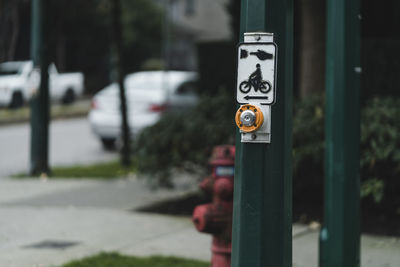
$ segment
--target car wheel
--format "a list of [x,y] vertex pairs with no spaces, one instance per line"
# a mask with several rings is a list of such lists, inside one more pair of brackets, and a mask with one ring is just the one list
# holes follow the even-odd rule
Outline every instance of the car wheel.
[[110,151],[115,150],[116,146],[116,139],[114,138],[101,138],[101,142],[104,150]]
[[62,104],[67,105],[73,103],[75,100],[75,94],[73,90],[72,89],[68,89],[62,99]]
[[22,106],[24,102],[23,97],[21,92],[14,92],[12,96],[12,98],[11,102],[9,106],[9,108],[14,109],[18,108]]

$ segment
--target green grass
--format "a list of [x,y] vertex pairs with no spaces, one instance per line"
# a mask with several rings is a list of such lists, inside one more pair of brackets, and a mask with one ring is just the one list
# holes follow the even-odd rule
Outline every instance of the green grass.
[[5,109],[0,109],[0,124],[5,124],[15,122],[26,121],[28,120],[30,115],[29,110],[27,107],[22,107],[24,108],[14,109],[9,109],[3,108]]
[[[136,173],[136,165],[134,161],[132,163],[130,167],[128,168],[123,167],[118,161],[113,161],[115,162],[99,163],[91,165],[78,165],[66,167],[56,167],[52,168],[50,178],[84,178],[107,179],[125,177],[133,173]],[[12,177],[19,178],[24,178],[29,177],[25,174],[17,174]]]
[[210,263],[185,259],[173,257],[165,257],[157,256],[142,258],[130,256],[123,256],[116,253],[102,253],[95,256],[89,257],[84,259],[71,262],[64,265],[61,267],[209,267]]
[[[71,105],[51,105],[51,111],[50,111],[52,119],[57,119],[77,117],[86,116],[89,111],[90,107],[90,101],[80,101],[74,103]],[[0,125],[4,125],[14,123],[20,123],[29,121],[30,117],[30,109],[28,104],[22,107],[17,109],[12,109],[4,108],[0,109]]]

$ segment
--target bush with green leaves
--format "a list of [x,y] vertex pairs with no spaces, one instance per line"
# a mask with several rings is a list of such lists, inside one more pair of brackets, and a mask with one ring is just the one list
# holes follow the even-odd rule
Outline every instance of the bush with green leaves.
[[293,188],[294,194],[301,195],[311,191],[320,193],[323,183],[323,168],[324,140],[324,98],[320,95],[315,95],[306,98],[304,101],[296,101],[294,106],[293,121]]
[[[400,99],[390,98],[373,98],[365,103],[361,110],[360,162],[361,196],[372,198],[377,203],[383,200],[384,195],[387,199],[395,201],[400,208],[399,188],[400,184]],[[295,106],[293,122],[294,188],[294,193],[305,192],[302,190],[308,190],[317,188],[322,189],[323,180],[324,152],[324,104],[323,97],[319,96],[313,96]]]
[[207,162],[213,147],[222,144],[233,144],[235,129],[233,118],[234,110],[235,106],[233,97],[222,90],[220,92],[216,92],[215,96],[203,96],[198,104],[193,110],[182,113],[173,113],[165,115],[160,121],[153,126],[146,129],[139,136],[136,143],[136,155],[138,159],[138,165],[139,171],[150,173],[152,177],[157,177],[161,183],[168,184],[171,171],[176,168],[181,168],[191,171],[207,166]]
[[362,196],[372,195],[376,202],[380,202],[383,197],[393,199],[397,196],[397,204],[400,208],[400,199],[399,195],[400,187],[400,99],[392,98],[375,98],[367,103],[361,114],[361,171],[362,183],[361,192]]
[[[173,168],[201,167],[205,169],[212,148],[216,145],[234,143],[235,126],[233,119],[235,111],[235,106],[232,95],[222,92],[213,97],[204,97],[199,105],[193,110],[184,114],[170,114],[164,117],[160,122],[144,131],[139,137],[137,144],[137,151],[139,170],[156,174],[163,181],[168,181],[168,176]],[[360,173],[361,177],[361,196],[370,198],[377,203],[386,198],[399,208],[400,204],[399,190],[400,186],[400,99],[386,98],[374,98],[364,104],[361,113]],[[322,196],[323,187],[324,157],[324,96],[309,96],[305,101],[297,102],[294,107],[293,128],[293,189],[295,196],[313,190]]]

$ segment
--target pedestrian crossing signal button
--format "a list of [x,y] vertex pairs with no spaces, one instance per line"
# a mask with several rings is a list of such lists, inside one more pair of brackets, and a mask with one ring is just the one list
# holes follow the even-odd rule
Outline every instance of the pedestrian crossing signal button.
[[253,132],[259,129],[262,125],[264,121],[264,118],[263,113],[260,108],[254,105],[249,104],[245,104],[240,107],[236,113],[235,120],[235,121],[241,132],[247,132],[245,133]]

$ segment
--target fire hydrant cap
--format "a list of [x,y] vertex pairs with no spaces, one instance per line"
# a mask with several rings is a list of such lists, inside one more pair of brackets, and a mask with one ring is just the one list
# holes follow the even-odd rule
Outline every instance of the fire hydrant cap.
[[235,146],[231,145],[223,145],[219,146],[216,146],[213,150],[213,152],[209,162],[212,165],[234,165],[235,159]]
[[207,223],[205,215],[208,211],[208,206],[211,206],[208,204],[204,205],[197,205],[195,209],[192,216],[192,220],[197,230],[201,232],[205,230],[206,228]]

